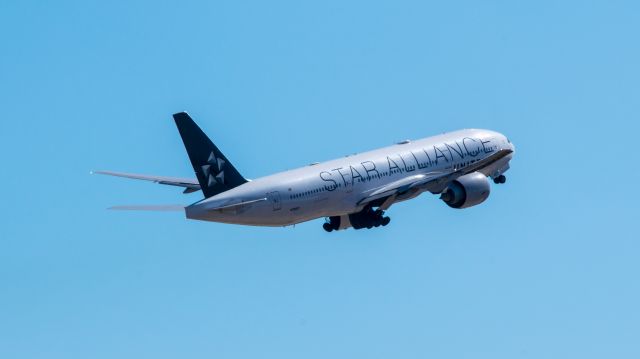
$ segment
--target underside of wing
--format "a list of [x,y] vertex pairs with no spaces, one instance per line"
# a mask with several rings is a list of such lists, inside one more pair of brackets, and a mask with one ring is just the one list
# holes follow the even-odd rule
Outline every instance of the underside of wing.
[[373,202],[380,203],[383,209],[388,208],[398,196],[401,196],[411,191],[429,191],[435,193],[439,193],[443,191],[449,182],[457,178],[477,171],[498,161],[514,151],[505,149],[498,151],[494,154],[460,169],[447,171],[439,171],[416,175],[404,178],[372,191],[359,201],[358,205],[368,204]]
[[197,179],[171,177],[159,176],[147,175],[128,173],[108,171],[94,171],[93,174],[98,174],[107,175],[126,178],[133,179],[150,181],[156,183],[173,186],[182,187],[186,189],[182,193],[190,193],[195,192],[201,189]]
[[432,173],[420,174],[404,178],[374,190],[361,200],[358,203],[359,205],[368,203],[398,195],[399,194],[405,193],[418,186],[425,181],[443,176],[443,172],[434,172]]

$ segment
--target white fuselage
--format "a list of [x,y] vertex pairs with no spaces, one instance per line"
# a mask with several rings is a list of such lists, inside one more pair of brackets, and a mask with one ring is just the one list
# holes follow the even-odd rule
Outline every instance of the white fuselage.
[[[200,201],[186,208],[186,216],[191,219],[238,224],[266,226],[286,226],[318,218],[343,215],[360,211],[363,207],[357,203],[367,194],[406,177],[437,172],[452,172],[490,156],[497,151],[507,149],[514,150],[513,144],[503,135],[494,131],[472,129],[456,131],[415,141],[407,141],[383,148],[279,173],[254,180],[215,196]],[[494,178],[507,170],[513,154],[509,155],[477,171]],[[393,199],[395,203],[418,196],[423,191],[412,191]],[[250,204],[222,209],[210,210],[251,200]]]

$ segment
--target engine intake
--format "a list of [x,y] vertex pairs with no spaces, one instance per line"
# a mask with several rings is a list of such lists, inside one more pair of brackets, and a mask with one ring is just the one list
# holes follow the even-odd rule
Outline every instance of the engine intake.
[[453,208],[459,209],[471,207],[479,204],[483,202],[489,197],[490,191],[490,185],[487,178],[483,173],[475,172],[460,177],[450,183],[440,197],[447,205]]

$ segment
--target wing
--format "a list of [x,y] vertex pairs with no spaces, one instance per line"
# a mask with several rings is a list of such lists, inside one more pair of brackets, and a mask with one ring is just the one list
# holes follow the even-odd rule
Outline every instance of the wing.
[[427,180],[438,178],[443,175],[443,172],[430,172],[432,173],[421,174],[404,178],[374,190],[358,202],[358,205],[366,204],[377,200],[396,196],[396,195],[404,193],[419,186]]
[[201,189],[200,185],[196,179],[182,178],[171,177],[155,176],[137,174],[127,173],[108,171],[95,171],[91,174],[98,174],[114,176],[127,178],[150,181],[156,183],[173,186],[182,187],[186,189],[182,193],[190,193],[195,192]]
[[435,193],[440,193],[450,181],[467,174],[475,172],[498,161],[514,151],[507,149],[503,149],[490,156],[471,164],[468,166],[457,170],[432,172],[404,178],[372,191],[359,201],[358,205],[366,204],[378,200],[385,199],[380,207],[385,211],[393,202],[397,196],[407,193],[411,190],[428,191]]

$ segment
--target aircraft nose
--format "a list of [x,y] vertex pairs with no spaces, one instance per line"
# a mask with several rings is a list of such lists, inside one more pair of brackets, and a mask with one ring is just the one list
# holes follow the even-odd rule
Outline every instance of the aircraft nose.
[[515,149],[515,144],[512,142],[511,141],[508,137],[505,136],[505,138],[510,149],[515,153],[516,147]]

